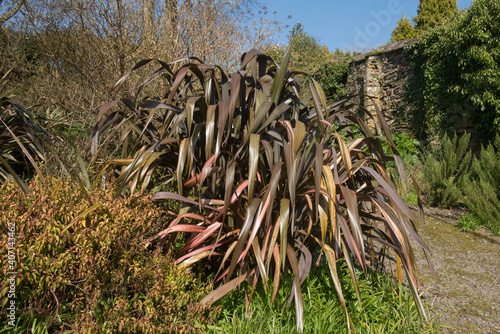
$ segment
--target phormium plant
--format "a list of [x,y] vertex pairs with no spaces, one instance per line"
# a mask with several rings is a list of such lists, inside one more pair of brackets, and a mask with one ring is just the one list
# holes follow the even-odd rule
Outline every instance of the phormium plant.
[[[348,328],[352,329],[338,275],[337,259],[345,257],[360,301],[356,280],[355,266],[365,269],[373,259],[372,242],[376,241],[394,250],[397,255],[400,272],[405,271],[419,311],[426,317],[418,296],[414,256],[409,240],[413,238],[427,253],[428,249],[415,231],[414,224],[417,218],[397,194],[383,163],[394,158],[384,155],[380,141],[384,138],[372,133],[361,117],[350,111],[350,97],[328,106],[321,86],[307,74],[287,71],[291,50],[289,46],[280,67],[263,53],[253,49],[242,56],[240,69],[229,77],[217,66],[205,64],[193,57],[170,64],[159,62],[160,68],[144,81],[134,96],[122,99],[123,107],[112,109],[119,101],[108,103],[101,108],[92,143],[93,153],[98,154],[103,142],[111,144],[111,138],[116,138],[116,148],[122,152],[122,158],[110,160],[110,164],[120,166],[118,193],[147,189],[152,173],[164,173],[177,181],[177,193],[160,192],[153,195],[156,200],[175,199],[185,203],[176,220],[150,240],[158,239],[166,246],[173,243],[180,233],[188,234],[185,246],[176,253],[176,262],[181,266],[190,266],[199,261],[209,259],[217,264],[216,280],[224,283],[203,299],[202,303],[210,303],[222,297],[246,279],[255,287],[258,281],[262,281],[274,300],[283,272],[289,271],[295,276],[289,304],[294,300],[298,330],[303,328],[303,305],[301,287],[316,259],[325,256],[330,269],[330,274],[348,321]],[[142,88],[153,80],[163,80],[165,90],[156,97],[143,96]],[[378,110],[383,130],[398,166],[402,168],[402,161],[397,153],[386,123]],[[301,100],[298,74],[308,80],[312,96]],[[140,68],[153,60],[143,60],[131,70]],[[126,75],[119,80],[118,86],[128,79]],[[350,129],[360,129],[361,137]],[[345,137],[338,132],[343,129],[347,131]]]

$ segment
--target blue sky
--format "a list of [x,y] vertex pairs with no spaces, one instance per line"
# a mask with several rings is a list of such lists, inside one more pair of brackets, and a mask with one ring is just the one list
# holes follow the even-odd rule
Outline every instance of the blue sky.
[[[261,2],[266,5],[270,13],[277,12],[276,18],[289,26],[280,36],[280,42],[287,42],[286,35],[297,22],[301,22],[307,33],[319,39],[320,43],[326,45],[332,52],[337,48],[348,51],[367,51],[386,43],[390,40],[392,31],[401,17],[405,15],[411,19],[417,15],[417,8],[420,0],[287,0],[265,0]],[[472,0],[458,0],[459,10],[470,6]],[[291,18],[287,18],[291,14]]]

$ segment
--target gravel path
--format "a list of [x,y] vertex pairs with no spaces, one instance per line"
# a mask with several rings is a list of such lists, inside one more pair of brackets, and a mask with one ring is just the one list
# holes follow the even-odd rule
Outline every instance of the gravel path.
[[426,209],[426,225],[424,229],[419,228],[419,233],[432,252],[431,260],[438,277],[434,278],[428,266],[422,251],[416,249],[418,272],[421,281],[419,288],[431,310],[431,317],[437,317],[438,321],[446,326],[442,329],[444,333],[500,333],[500,237],[496,237],[484,229],[474,232],[461,232],[456,226],[457,214],[450,210],[434,209]]

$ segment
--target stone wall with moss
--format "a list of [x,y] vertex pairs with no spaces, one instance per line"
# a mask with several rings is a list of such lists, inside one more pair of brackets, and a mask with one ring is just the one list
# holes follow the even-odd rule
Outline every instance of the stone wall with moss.
[[[347,89],[349,94],[364,94],[357,98],[358,104],[373,115],[377,114],[376,113],[374,104],[376,103],[383,112],[392,128],[405,128],[406,124],[401,119],[397,119],[398,115],[407,105],[405,98],[405,87],[407,79],[412,75],[409,56],[404,52],[404,48],[419,41],[415,39],[412,40],[406,40],[394,43],[383,48],[369,53],[357,56],[353,61],[350,66],[347,84]],[[372,127],[377,125],[367,117],[364,117]]]

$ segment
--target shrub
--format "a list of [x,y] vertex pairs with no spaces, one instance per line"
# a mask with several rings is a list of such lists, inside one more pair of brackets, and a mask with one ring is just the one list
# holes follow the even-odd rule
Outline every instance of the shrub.
[[[8,223],[16,224],[15,242],[17,279],[15,300],[17,307],[17,331],[29,331],[35,323],[49,332],[77,331],[92,332],[112,331],[129,332],[185,332],[197,324],[201,326],[217,314],[215,309],[202,307],[197,301],[208,292],[206,285],[199,285],[191,275],[172,264],[172,260],[167,255],[154,257],[150,248],[145,248],[145,240],[166,225],[163,211],[154,206],[148,198],[135,196],[128,199],[114,199],[109,191],[96,190],[88,194],[84,191],[72,188],[70,182],[36,178],[29,184],[30,192],[25,195],[9,181],[0,186],[1,240],[3,247],[7,247]],[[8,284],[3,280],[0,292],[2,303],[1,310],[5,315],[8,302]],[[5,278],[9,270],[6,255],[0,260]]]
[[[117,181],[119,194],[126,190],[132,193],[147,188],[153,174],[164,173],[177,181],[177,193],[163,192],[155,194],[155,200],[176,199],[185,203],[178,217],[156,237],[167,245],[180,233],[188,234],[185,246],[175,254],[180,266],[190,266],[202,260],[213,268],[214,277],[224,283],[204,298],[202,302],[216,301],[247,279],[254,285],[261,280],[274,300],[283,272],[293,272],[294,282],[290,298],[294,300],[297,328],[302,331],[304,307],[301,287],[311,268],[313,256],[324,255],[328,261],[332,281],[347,319],[347,327],[351,324],[336,267],[337,259],[345,258],[349,266],[351,278],[356,286],[357,279],[353,267],[357,264],[366,269],[368,265],[365,255],[365,238],[382,242],[394,250],[401,260],[399,270],[405,270],[418,309],[425,315],[417,293],[412,248],[408,243],[411,236],[427,251],[414,229],[415,216],[398,196],[384,165],[385,161],[396,159],[400,174],[404,176],[402,161],[396,150],[386,123],[381,116],[380,122],[395,158],[384,155],[380,141],[358,115],[350,111],[350,99],[344,99],[328,108],[323,90],[315,80],[306,75],[312,96],[302,99],[296,73],[287,71],[292,48],[288,46],[281,67],[259,50],[252,50],[242,56],[240,70],[229,77],[216,66],[202,63],[193,57],[170,64],[159,62],[160,66],[130,98],[124,98],[121,108],[113,108],[119,101],[103,105],[93,139],[93,150],[98,151],[100,141],[107,142],[110,134],[118,132],[124,133],[115,147],[123,152],[122,159],[110,160],[111,164],[123,166]],[[156,79],[163,80],[165,89],[152,98],[142,92],[143,86]],[[145,59],[135,66],[135,71],[152,61]],[[362,138],[356,137],[352,131],[358,128]],[[117,84],[121,84],[128,78],[126,74]],[[339,134],[344,129],[347,136]]]
[[472,211],[476,215],[484,222],[486,226],[493,231],[497,231],[500,226],[500,135],[496,135],[494,144],[489,144],[486,148],[482,148],[480,154],[480,158],[474,158],[471,167],[470,178],[469,176],[463,186],[465,196],[463,201]]
[[[392,136],[395,146],[403,161],[405,166],[408,168],[414,167],[419,164],[420,146],[420,141],[412,137],[409,133],[402,132],[398,133],[392,134]],[[382,144],[385,153],[390,155],[391,151],[390,145],[385,140]],[[393,161],[387,165],[395,168]]]
[[349,64],[352,58],[349,52],[344,52],[337,50],[331,55],[331,60],[326,62],[317,68],[313,75],[314,79],[318,81],[325,93],[327,100],[331,102],[335,101],[347,95],[346,85],[349,71]]
[[423,34],[419,43],[411,47],[412,61],[415,72],[410,82],[408,91],[412,102],[413,112],[413,126],[420,137],[432,137],[440,135],[443,131],[452,132],[465,125],[474,126],[480,139],[486,142],[500,131],[500,52],[500,26],[498,22],[500,15],[500,2],[496,0],[475,0],[469,8],[463,11],[448,24]]
[[468,148],[470,134],[464,134],[458,141],[456,133],[451,139],[445,134],[439,147],[431,148],[429,152],[424,155],[422,169],[425,185],[425,190],[428,201],[431,205],[437,205],[441,207],[453,207],[462,197],[462,186],[467,174],[468,167],[470,162],[471,154]]

